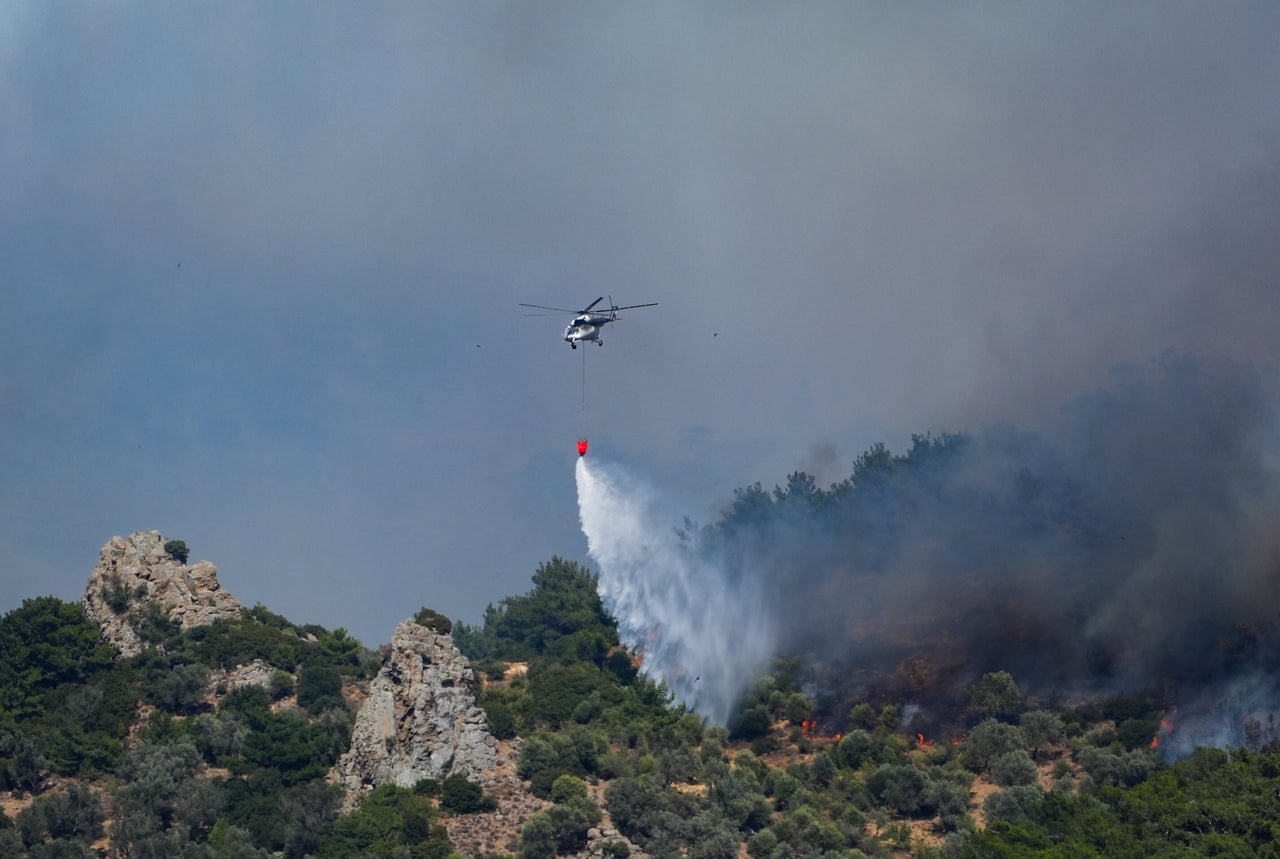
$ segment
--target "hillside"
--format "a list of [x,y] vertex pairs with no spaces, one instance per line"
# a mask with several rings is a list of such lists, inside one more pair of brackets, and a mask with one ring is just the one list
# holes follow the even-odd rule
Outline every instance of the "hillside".
[[[811,700],[797,685],[800,661],[780,662],[750,688],[730,729],[704,725],[637,669],[638,658],[622,649],[589,570],[556,558],[537,570],[532,591],[492,606],[482,627],[457,625],[427,608],[403,624],[380,656],[341,631],[296,625],[260,606],[184,624],[201,589],[180,587],[195,572],[205,591],[216,592],[216,569],[172,556],[186,546],[143,532],[107,543],[82,606],[47,597],[28,601],[0,619],[1,856],[375,856],[522,855],[750,857],[927,855],[978,856],[1065,850],[1073,855],[1133,855],[1170,849],[1255,851],[1273,838],[1280,751],[1204,750],[1168,766],[1154,747],[1175,728],[1152,699],[1114,698],[1058,712],[1024,699],[1013,676],[994,671],[966,690],[963,705],[948,718],[956,733],[936,736],[903,728],[915,715],[911,701],[863,701],[840,713]],[[115,602],[109,624],[90,619]],[[161,603],[151,593],[189,595]]]

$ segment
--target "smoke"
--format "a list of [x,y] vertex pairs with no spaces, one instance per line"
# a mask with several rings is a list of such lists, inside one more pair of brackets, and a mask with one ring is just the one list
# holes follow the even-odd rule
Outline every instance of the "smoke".
[[677,700],[713,722],[725,724],[737,699],[775,650],[773,621],[765,607],[759,579],[744,568],[730,566],[701,550],[691,535],[674,531],[658,493],[622,466],[579,458],[576,473],[582,529],[587,538],[589,553],[600,569],[599,588],[603,603],[617,620],[620,637],[628,648],[642,655],[642,672],[667,684]]
[[[924,718],[944,719],[962,701],[963,689],[989,671],[1010,670],[1025,694],[1051,704],[1110,694],[1156,695],[1178,711],[1166,750],[1263,737],[1275,732],[1280,666],[1280,388],[1273,370],[1171,352],[1147,364],[1117,367],[1106,385],[1064,404],[1036,433],[999,425],[970,434],[917,437],[904,454],[876,447],[859,457],[848,477],[824,489],[801,471],[770,492],[757,484],[737,491],[718,522],[678,539],[651,492],[620,473],[578,470],[583,527],[601,572],[601,591],[626,628],[625,638],[646,648],[646,666],[709,717],[722,721],[733,697],[770,655],[803,656],[811,682],[839,704],[863,698],[918,702]],[[687,679],[718,670],[714,698],[699,697]]]

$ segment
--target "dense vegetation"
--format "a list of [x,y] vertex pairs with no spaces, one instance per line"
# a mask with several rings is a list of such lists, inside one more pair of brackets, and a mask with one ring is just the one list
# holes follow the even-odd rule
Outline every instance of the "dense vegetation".
[[[513,850],[524,859],[548,859],[582,850],[591,829],[607,823],[650,856],[695,859],[849,859],[859,856],[1016,857],[1037,856],[1280,856],[1280,749],[1201,749],[1174,764],[1163,763],[1155,747],[1166,705],[1159,699],[1123,696],[1062,710],[1024,694],[1015,672],[992,670],[948,700],[947,733],[932,737],[906,728],[911,701],[879,691],[874,698],[810,697],[801,660],[779,660],[745,692],[728,727],[707,726],[640,670],[599,599],[595,576],[580,564],[554,557],[534,572],[531,590],[489,607],[480,626],[470,626],[423,607],[415,621],[453,638],[478,673],[476,692],[495,737],[519,739],[518,774],[547,808],[522,822]],[[375,673],[380,660],[343,630],[296,624],[258,605],[234,619],[182,632],[145,601],[136,610],[147,649],[139,656],[117,660],[78,605],[44,596],[0,617],[0,790],[32,800],[20,813],[0,816],[0,856],[256,857],[449,857],[453,851],[445,822],[494,809],[494,798],[460,776],[404,788],[383,784],[347,813],[325,775],[349,744],[353,713],[346,694]],[[937,495],[946,464],[971,442],[949,436],[918,438],[901,458],[878,446],[857,460],[853,477],[824,491],[800,472],[774,492],[748,486],[714,530],[749,552],[751,536],[824,512],[892,531],[917,498]],[[1028,532],[1080,532],[1063,484],[1007,500]],[[267,685],[235,685],[228,671],[259,659],[273,672]],[[889,563],[888,541],[865,551],[867,567]],[[606,857],[627,856],[622,838],[603,846]],[[186,546],[176,541],[165,550],[185,557]]]
[[[1280,816],[1280,750],[1205,750],[1167,767],[1149,747],[1161,712],[1152,700],[1118,699],[1067,712],[1031,708],[1008,673],[991,673],[968,690],[967,733],[953,742],[899,732],[901,703],[857,705],[831,724],[841,735],[813,736],[813,702],[797,688],[794,663],[780,663],[745,696],[731,734],[671,705],[666,692],[637,671],[601,606],[589,570],[555,558],[537,570],[532,591],[492,607],[479,629],[455,623],[455,634],[489,680],[480,694],[496,733],[523,738],[518,770],[534,793],[553,804],[524,823],[518,851],[531,859],[575,852],[606,813],[617,830],[652,855],[732,859],[744,843],[754,859],[936,853],[941,856],[1135,856],[1183,850],[1196,855],[1273,855]],[[354,813],[339,815],[341,795],[322,778],[348,742],[351,716],[341,685],[369,677],[377,660],[344,632],[294,624],[258,606],[239,619],[180,634],[156,619],[151,649],[118,663],[102,647],[78,605],[41,597],[0,618],[0,788],[36,798],[17,818],[0,817],[0,855],[85,856],[95,840],[121,856],[448,856],[452,849],[440,819],[490,809],[493,800],[465,779],[375,790]],[[257,657],[279,668],[272,686],[206,691],[212,673]],[[500,680],[509,661],[528,662],[528,673]]]
[[[36,795],[37,799],[0,833],[0,855],[76,856],[104,834],[103,793],[111,812],[110,848],[116,856],[256,856],[266,849],[300,857],[320,848],[328,825],[337,818],[341,797],[322,779],[349,741],[352,713],[341,692],[343,682],[369,678],[379,660],[345,631],[295,625],[261,607],[245,610],[240,618],[182,632],[155,611],[141,610],[142,633],[150,645],[140,656],[117,660],[78,605],[47,597],[27,601],[0,620],[0,789]],[[276,668],[269,686],[227,687],[227,670],[258,659]],[[292,699],[292,707],[272,708],[282,699]],[[86,782],[100,786],[100,791],[84,790]],[[226,775],[207,777],[212,767]]]

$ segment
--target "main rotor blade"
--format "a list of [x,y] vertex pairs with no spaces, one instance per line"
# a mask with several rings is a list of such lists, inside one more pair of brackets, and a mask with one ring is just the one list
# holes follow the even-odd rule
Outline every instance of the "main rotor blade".
[[605,298],[602,295],[586,307],[580,312],[584,313],[588,312],[597,304]]
[[611,308],[612,311],[619,311],[629,309],[633,309],[653,306],[657,306],[659,304],[655,302],[656,303],[649,303]]
[[575,314],[580,313],[581,311],[537,305],[533,304],[519,303],[519,306],[529,307],[538,309],[549,310],[566,313]]

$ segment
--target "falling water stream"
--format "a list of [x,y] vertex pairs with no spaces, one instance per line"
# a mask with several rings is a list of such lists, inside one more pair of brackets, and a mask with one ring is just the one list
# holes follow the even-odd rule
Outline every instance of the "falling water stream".
[[599,589],[604,605],[615,617],[623,644],[643,657],[641,671],[656,681],[665,682],[676,700],[713,723],[725,724],[737,700],[772,654],[775,640],[774,626],[755,576],[702,556],[694,535],[678,535],[658,493],[643,479],[619,465],[578,458],[576,471],[581,525],[588,542],[588,552],[599,568]]

